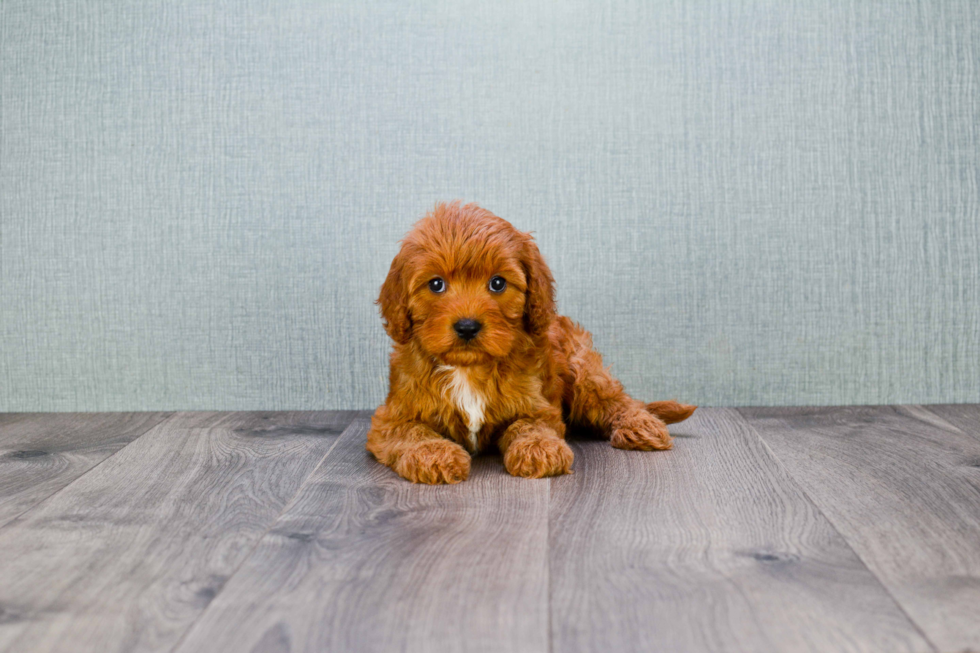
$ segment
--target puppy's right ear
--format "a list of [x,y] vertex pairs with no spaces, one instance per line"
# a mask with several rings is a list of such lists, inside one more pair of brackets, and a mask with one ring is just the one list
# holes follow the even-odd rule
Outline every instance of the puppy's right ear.
[[382,286],[377,303],[380,307],[381,314],[385,321],[385,329],[388,334],[396,343],[407,344],[411,338],[412,323],[408,305],[408,296],[404,276],[405,256],[402,251],[393,260],[387,277]]

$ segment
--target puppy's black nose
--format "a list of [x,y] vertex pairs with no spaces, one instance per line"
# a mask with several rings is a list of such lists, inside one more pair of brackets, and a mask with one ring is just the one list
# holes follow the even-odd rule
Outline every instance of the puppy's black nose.
[[464,318],[456,322],[452,327],[459,337],[466,341],[468,341],[475,337],[482,328],[482,324],[474,319]]

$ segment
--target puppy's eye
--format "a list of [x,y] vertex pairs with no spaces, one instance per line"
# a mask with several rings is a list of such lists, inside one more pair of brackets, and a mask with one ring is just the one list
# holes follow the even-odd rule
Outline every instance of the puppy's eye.
[[499,276],[493,276],[489,282],[488,286],[490,291],[495,293],[499,293],[503,291],[506,287],[506,280]]
[[446,285],[444,280],[440,278],[435,278],[429,281],[428,285],[431,291],[438,294],[444,292],[446,288]]

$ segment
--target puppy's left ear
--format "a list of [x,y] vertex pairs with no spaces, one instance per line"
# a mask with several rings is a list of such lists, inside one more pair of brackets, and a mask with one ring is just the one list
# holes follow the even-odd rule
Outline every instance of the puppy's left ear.
[[525,241],[521,257],[527,281],[527,288],[524,318],[526,330],[533,335],[540,335],[546,332],[551,323],[555,318],[556,310],[555,306],[554,279],[539,250],[529,234],[525,234]]
[[405,253],[400,251],[393,260],[388,274],[382,286],[377,303],[380,307],[381,314],[385,321],[385,329],[388,334],[396,343],[405,344],[411,340],[412,323],[408,305],[408,296],[404,277],[405,259]]

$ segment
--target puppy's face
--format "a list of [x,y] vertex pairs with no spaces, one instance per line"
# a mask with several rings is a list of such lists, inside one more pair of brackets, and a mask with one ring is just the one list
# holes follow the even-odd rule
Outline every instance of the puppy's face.
[[519,261],[505,251],[483,247],[477,242],[463,246],[469,252],[460,252],[461,256],[449,256],[446,250],[425,253],[416,258],[408,281],[409,309],[413,322],[414,336],[425,351],[447,365],[472,365],[507,356],[521,332],[525,301],[526,283]]
[[414,339],[424,351],[443,364],[463,366],[485,363],[508,356],[518,338],[532,334],[538,326],[534,316],[552,318],[554,310],[550,274],[529,236],[517,231],[507,222],[470,204],[465,207],[455,204],[440,206],[418,224],[405,240],[393,263],[379,299],[389,334],[398,342],[405,343]]

